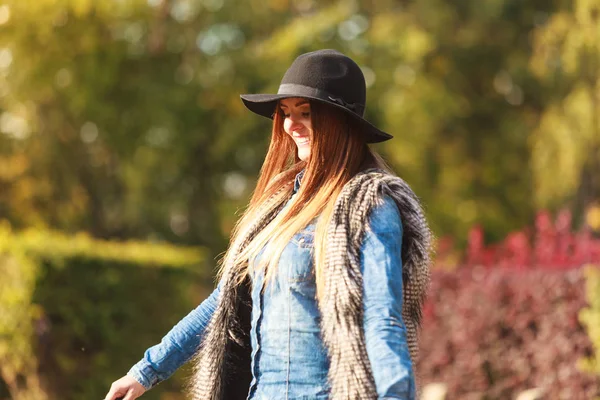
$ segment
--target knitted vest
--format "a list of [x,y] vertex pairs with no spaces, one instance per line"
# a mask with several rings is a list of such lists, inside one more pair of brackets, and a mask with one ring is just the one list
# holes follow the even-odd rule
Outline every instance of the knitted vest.
[[[416,365],[418,353],[418,331],[421,321],[421,311],[428,285],[432,236],[418,199],[408,185],[400,178],[377,169],[370,169],[355,175],[344,187],[335,203],[333,214],[328,226],[324,272],[324,294],[318,304],[321,314],[321,333],[330,361],[328,376],[331,400],[377,399],[377,394],[366,350],[363,327],[363,289],[360,268],[360,249],[371,210],[388,194],[394,199],[400,212],[403,228],[402,250],[403,296],[402,316],[406,327],[408,345],[413,365]],[[188,389],[192,400],[246,400],[251,379],[249,338],[251,305],[249,281],[237,286],[236,269],[231,265],[225,265],[217,307],[206,330],[205,335],[193,361],[194,370]],[[290,197],[292,181],[262,205],[261,216],[231,244],[233,252],[238,253],[278,214]]]

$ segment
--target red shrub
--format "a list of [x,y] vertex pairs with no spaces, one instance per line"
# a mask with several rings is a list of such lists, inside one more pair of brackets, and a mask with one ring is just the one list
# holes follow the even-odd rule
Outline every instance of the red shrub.
[[[535,387],[546,389],[545,399],[590,399],[600,394],[600,378],[580,372],[576,366],[579,359],[592,353],[592,345],[584,329],[578,321],[578,313],[585,304],[585,289],[583,271],[579,269],[525,269],[517,272],[513,269],[478,267],[459,269],[453,272],[434,270],[427,304],[424,311],[424,322],[421,338],[421,355],[418,369],[422,384],[441,381],[448,385],[448,399],[511,399],[521,391]],[[511,259],[523,266],[528,265],[528,258],[517,250],[525,246],[523,238],[517,235],[506,240],[511,243]],[[555,246],[551,251],[542,246],[533,249],[536,260],[558,260]]]
[[[561,210],[558,214],[553,224],[550,214],[545,211],[539,212],[536,218],[534,232],[531,233],[527,230],[510,233],[501,244],[485,245],[482,227],[474,226],[469,233],[465,259],[465,263],[469,266],[479,265],[522,269],[540,266],[547,268],[559,268],[579,266],[588,263],[600,263],[600,239],[593,238],[589,227],[585,225],[577,232],[571,232],[571,213],[567,210]],[[443,265],[445,258],[447,244],[444,248],[440,248],[441,258],[437,258]]]

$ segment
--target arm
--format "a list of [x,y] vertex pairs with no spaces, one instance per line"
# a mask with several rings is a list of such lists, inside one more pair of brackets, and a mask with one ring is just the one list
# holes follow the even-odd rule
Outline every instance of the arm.
[[369,219],[369,227],[366,231],[361,251],[364,289],[364,326],[366,347],[374,378],[379,399],[392,399],[415,400],[415,384],[413,368],[406,339],[406,331],[402,316],[403,291],[401,249],[402,241],[402,225],[399,212],[393,200],[386,195],[384,204],[374,208]]
[[142,359],[131,368],[127,374],[141,384],[147,390],[171,376],[174,372],[194,355],[201,341],[204,332],[216,308],[220,287],[216,287],[212,294],[173,327],[162,339],[160,343],[147,349]]

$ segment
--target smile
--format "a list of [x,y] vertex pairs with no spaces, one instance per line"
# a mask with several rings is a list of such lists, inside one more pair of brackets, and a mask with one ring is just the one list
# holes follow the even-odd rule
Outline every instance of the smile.
[[296,139],[297,146],[298,145],[305,145],[309,143],[309,139],[307,136],[306,138],[302,138]]

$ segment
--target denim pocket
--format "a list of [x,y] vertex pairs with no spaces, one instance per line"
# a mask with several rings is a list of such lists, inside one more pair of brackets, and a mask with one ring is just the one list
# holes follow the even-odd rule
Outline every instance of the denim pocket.
[[287,266],[289,283],[301,282],[313,279],[314,275],[313,270],[313,265],[314,231],[312,230],[305,229],[293,236],[289,248],[290,252],[286,252],[286,259],[284,260]]

